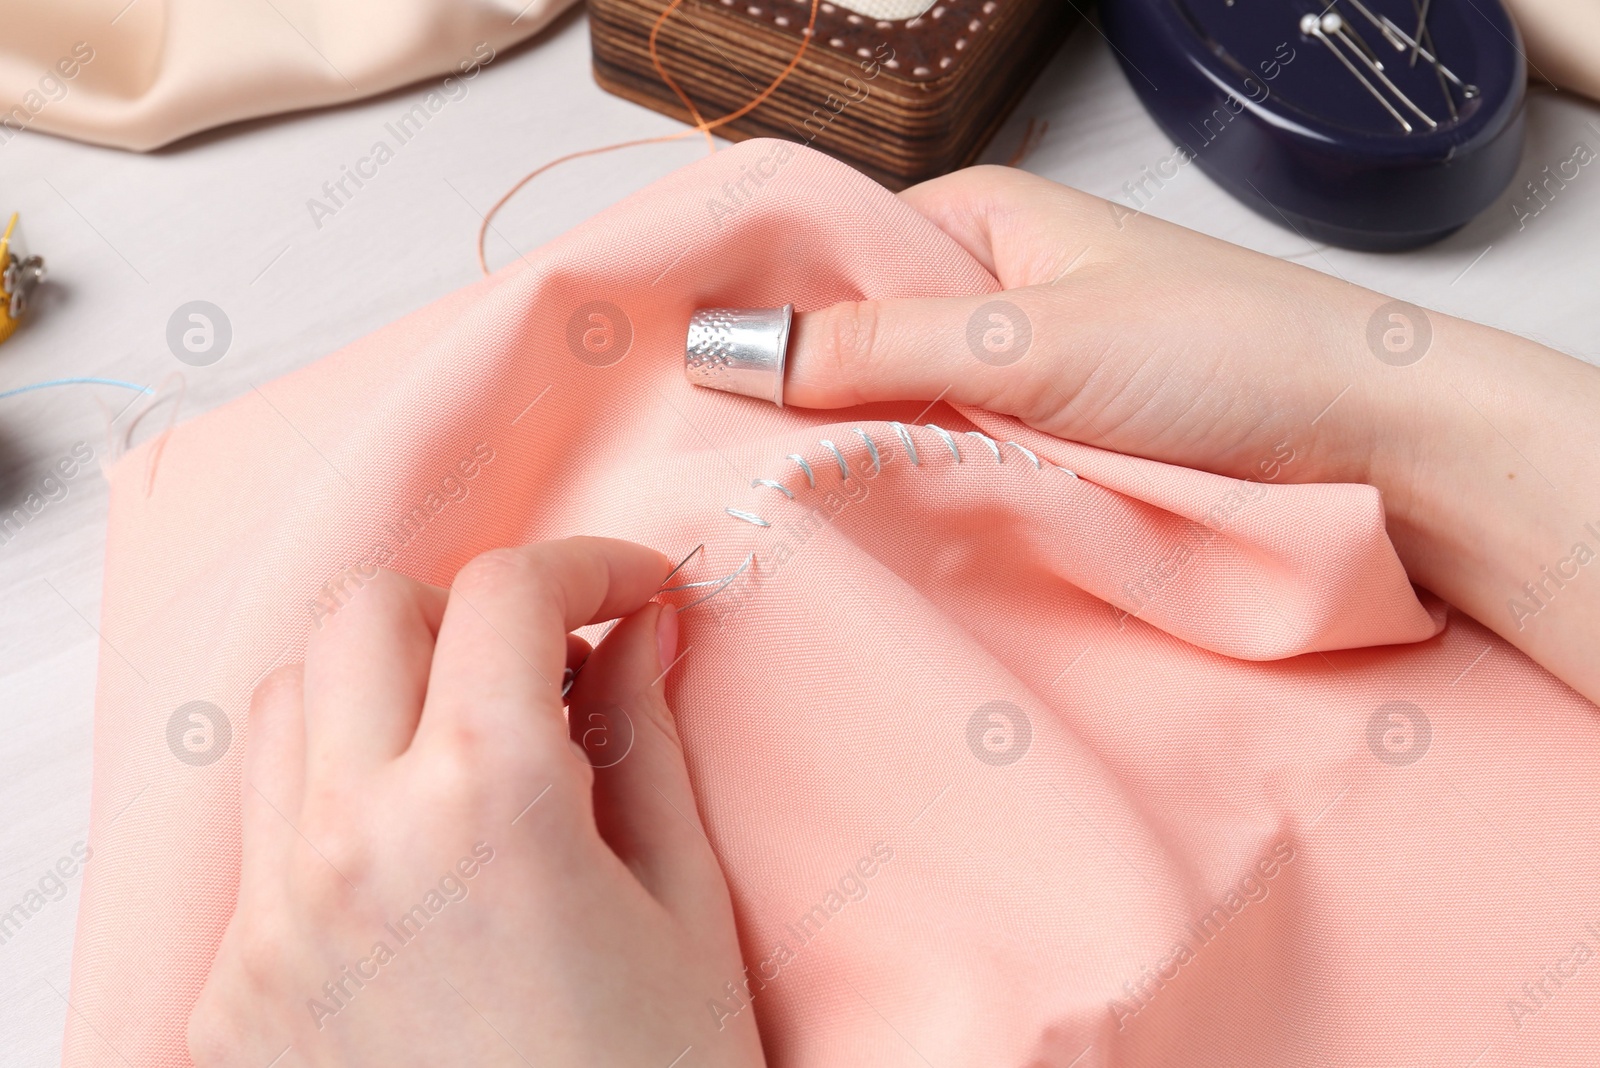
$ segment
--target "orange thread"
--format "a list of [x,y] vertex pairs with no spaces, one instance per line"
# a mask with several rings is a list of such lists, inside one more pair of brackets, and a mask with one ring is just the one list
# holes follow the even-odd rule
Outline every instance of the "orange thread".
[[616,143],[566,154],[531,171],[517,182],[491,206],[483,218],[477,234],[477,256],[480,269],[485,276],[490,274],[485,255],[486,234],[494,216],[517,193],[534,178],[567,161],[635,146],[673,141],[703,132],[711,152],[715,154],[716,146],[710,131],[743,117],[769,98],[797,66],[809,45],[821,0],[812,0],[809,21],[802,34],[801,45],[787,65],[770,85],[744,106],[716,120],[706,121],[687,95],[662,65],[657,47],[659,33],[669,17],[681,6],[684,0],[672,0],[653,24],[649,39],[649,52],[654,69],[684,104],[695,122],[692,128],[673,134]]
[[1029,117],[1018,146],[1014,153],[1006,162],[1006,166],[1017,167],[1032,154],[1042,142],[1049,127],[1049,121]]

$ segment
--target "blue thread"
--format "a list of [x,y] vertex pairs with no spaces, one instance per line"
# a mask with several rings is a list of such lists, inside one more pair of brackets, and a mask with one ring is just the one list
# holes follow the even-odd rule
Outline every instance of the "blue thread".
[[815,480],[813,471],[810,465],[804,458],[797,454],[790,454],[786,457],[797,464],[803,471],[811,488],[815,488]]
[[753,479],[751,483],[752,488],[759,486],[763,486],[777,490],[781,492],[787,497],[793,501],[795,495],[787,487],[774,480],[761,478],[759,479]]
[[953,456],[957,463],[961,463],[961,458],[956,444],[952,436],[949,432],[938,426],[933,424],[926,424],[927,428],[939,434],[952,453]]
[[679,613],[684,612],[716,596],[749,568],[754,559],[754,552],[751,552],[739,569],[723,579],[715,580],[718,584],[711,592],[679,608]]
[[820,441],[821,445],[832,451],[837,461],[840,471],[842,481],[848,481],[848,466],[841,452],[834,442],[825,439]]
[[74,377],[69,378],[50,380],[19,387],[0,393],[0,399],[46,388],[78,384],[115,386],[122,388],[132,389],[145,394],[151,394],[155,392],[152,388],[134,383],[114,379],[95,377]]
[[1042,470],[1041,462],[1037,455],[1030,450],[1013,441],[1008,441],[1004,443],[1017,449],[1025,455],[1034,465],[1037,470]]
[[918,456],[914,442],[908,430],[902,423],[896,422],[889,423],[900,438],[907,453],[912,466],[919,466]]
[[866,445],[874,465],[874,474],[881,473],[881,462],[878,449],[873,439],[868,436],[865,431],[859,428],[853,428],[855,432],[862,438]]
[[985,442],[992,450],[998,464],[1003,462],[999,446],[995,441],[980,432],[974,431],[968,431],[966,434],[977,438]]

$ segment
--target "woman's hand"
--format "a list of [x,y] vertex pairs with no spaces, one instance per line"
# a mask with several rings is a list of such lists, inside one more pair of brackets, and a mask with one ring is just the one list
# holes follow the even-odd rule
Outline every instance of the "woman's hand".
[[[1000,281],[1005,293],[966,298],[852,302],[798,317],[785,402],[822,409],[888,399],[944,399],[1010,414],[1047,433],[1124,452],[1242,477],[1260,477],[1258,466],[1285,439],[1293,443],[1300,481],[1366,481],[1378,453],[1376,420],[1314,420],[1366,367],[1383,367],[1364,347],[1352,352],[1349,337],[1386,298],[1337,284],[1318,274],[1125,209],[1031,174],[1004,167],[977,167],[919,185],[901,196],[951,236]],[[1377,398],[1398,405],[1401,399],[1386,393]]]
[[956,240],[1001,282],[1004,293],[957,298],[848,303],[797,317],[785,393],[788,404],[826,409],[885,399],[945,399],[1007,413],[1056,436],[1170,463],[1261,481],[1372,483],[1384,493],[1390,535],[1412,578],[1493,628],[1591,699],[1600,699],[1600,561],[1600,496],[1600,370],[1521,338],[1407,305],[1315,271],[1239,248],[1017,170],[979,166],[907,189],[903,199]]
[[[242,869],[237,906],[190,1024],[190,1049],[198,1067],[635,1065],[665,1068],[692,1050],[695,1065],[745,1066],[765,1063],[751,1013],[718,1021],[705,1006],[744,974],[728,891],[698,814],[661,680],[677,654],[674,610],[651,602],[670,564],[656,552],[622,541],[582,538],[486,553],[462,568],[449,592],[384,572],[313,635],[303,664],[275,672],[259,689],[252,706],[244,772]],[[573,628],[625,616],[592,654]],[[585,662],[571,695],[570,731],[562,709],[563,670]]]

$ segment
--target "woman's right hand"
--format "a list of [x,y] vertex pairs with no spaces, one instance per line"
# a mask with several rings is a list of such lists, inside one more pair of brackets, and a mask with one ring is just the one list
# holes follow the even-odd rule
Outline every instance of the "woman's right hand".
[[[1390,536],[1411,577],[1499,632],[1591,699],[1600,699],[1600,661],[1589,654],[1600,635],[1600,568],[1571,563],[1578,542],[1600,555],[1600,539],[1583,528],[1600,519],[1600,370],[1522,338],[1405,304],[1304,267],[1239,248],[1015,169],[980,166],[924,183],[901,194],[998,278],[1004,292],[963,297],[851,302],[797,317],[785,392],[786,403],[823,409],[887,399],[945,399],[1012,415],[1049,434],[1125,453],[1236,477],[1295,482],[1365,482],[1384,492]],[[1565,560],[1579,571],[1551,596],[1530,598],[1525,588]]]
[[[754,1013],[727,1010],[720,999],[745,976],[729,889],[699,814],[663,680],[678,658],[676,611],[652,601],[672,563],[644,546],[606,538],[573,538],[484,552],[459,570],[449,591],[380,571],[311,634],[304,663],[280,668],[255,691],[244,758],[240,883],[234,912],[189,1023],[190,1058],[201,1068],[392,1068],[565,1066],[624,1065],[758,1068],[765,1063]],[[574,629],[613,619],[621,620],[593,650]],[[578,676],[563,704],[564,668]]]

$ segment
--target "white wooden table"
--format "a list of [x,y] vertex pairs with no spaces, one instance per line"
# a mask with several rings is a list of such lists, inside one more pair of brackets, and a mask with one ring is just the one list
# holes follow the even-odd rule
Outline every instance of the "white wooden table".
[[[144,157],[26,133],[0,148],[0,209],[22,211],[29,242],[50,261],[51,279],[31,324],[0,351],[0,390],[55,377],[95,375],[151,384],[182,371],[184,418],[222,403],[474,279],[473,236],[482,210],[532,166],[572,150],[674,130],[671,121],[598,91],[589,76],[587,26],[576,11],[526,47],[501,55],[331,216],[307,206],[431,87],[425,84],[349,107],[244,124]],[[106,455],[107,421],[136,395],[108,387],[68,387],[0,400],[0,513],[18,505],[80,440],[98,457],[0,550],[0,911],[25,900],[62,858],[87,836],[92,714],[106,499],[97,461]],[[1538,216],[1518,222],[1522,183],[1545,165],[1568,159],[1579,142],[1600,152],[1600,107],[1543,89],[1530,99],[1528,145],[1521,176],[1501,202],[1443,244],[1406,255],[1380,256],[1317,248],[1240,207],[1192,167],[1183,168],[1149,205],[1154,214],[1444,311],[1492,323],[1600,363],[1600,168],[1585,168]],[[1015,150],[1027,118],[1048,119],[1048,131],[1026,167],[1108,198],[1173,151],[1134,97],[1096,29],[1081,27],[994,142],[988,158],[1002,161]],[[0,945],[0,1063],[21,1068],[58,1064],[80,876],[73,876]],[[545,176],[501,215],[489,247],[493,264],[534,247],[706,150],[692,139],[578,161]],[[224,310],[234,334],[227,356],[208,367],[185,366],[168,350],[166,322],[178,305],[204,299]]]

